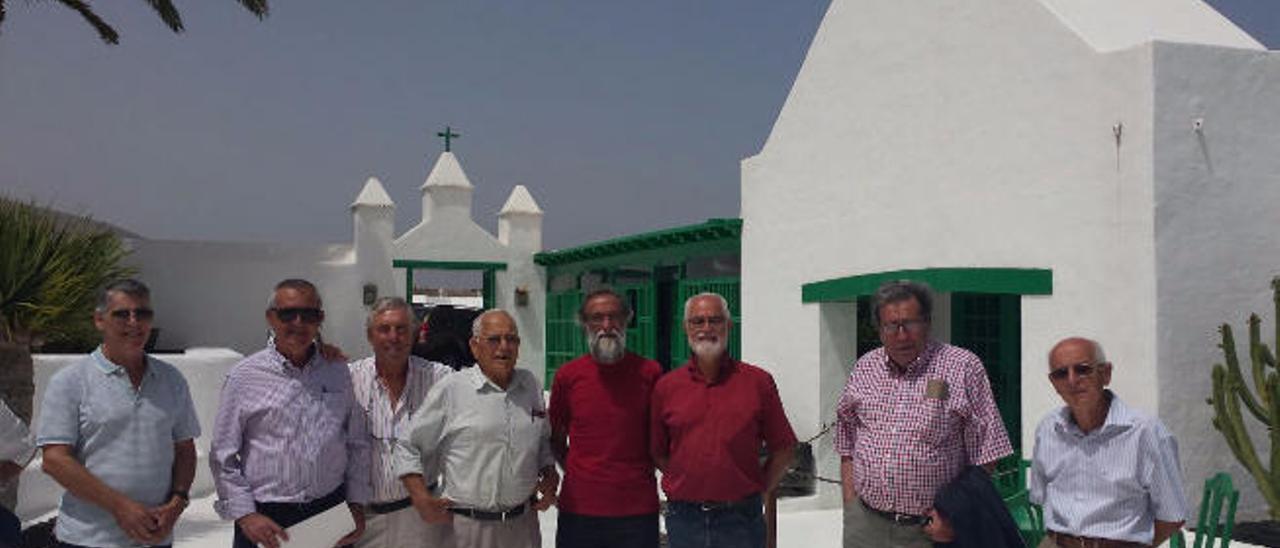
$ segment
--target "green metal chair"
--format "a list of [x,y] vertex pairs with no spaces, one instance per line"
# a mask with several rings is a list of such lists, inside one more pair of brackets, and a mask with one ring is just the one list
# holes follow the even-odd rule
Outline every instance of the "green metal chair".
[[1029,493],[1026,487],[1026,473],[1030,465],[1030,461],[1018,458],[1011,463],[1003,460],[993,476],[993,480],[1023,539],[1027,546],[1034,547],[1040,543],[1045,533],[1041,507],[1030,502]]
[[[1193,548],[1225,548],[1229,546],[1239,495],[1239,491],[1234,488],[1230,475],[1223,471],[1206,480],[1203,491],[1198,519],[1195,528]],[[1177,531],[1170,540],[1170,546],[1174,548],[1186,548],[1185,539],[1182,531]],[[1215,540],[1222,541],[1215,545]],[[1225,509],[1225,517],[1221,515]]]
[[1029,501],[1029,492],[1024,490],[1009,497],[1004,498],[1005,503],[1013,519],[1026,546],[1031,547],[1038,546],[1045,534],[1042,509],[1039,505],[1034,504]]

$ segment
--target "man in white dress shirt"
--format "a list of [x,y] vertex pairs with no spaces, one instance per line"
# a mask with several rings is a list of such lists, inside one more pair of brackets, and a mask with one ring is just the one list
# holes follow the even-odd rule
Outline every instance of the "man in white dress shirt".
[[1030,480],[1030,500],[1043,506],[1046,532],[1041,548],[1074,548],[1083,546],[1105,548],[1159,546],[1183,525],[1188,508],[1183,490],[1176,440],[1159,420],[1127,406],[1106,387],[1111,381],[1112,364],[1107,361],[1099,343],[1075,336],[1056,343],[1049,355],[1049,380],[1067,405],[1047,414],[1037,427]]
[[[408,492],[395,472],[392,454],[398,437],[407,434],[411,417],[421,406],[430,388],[452,370],[447,366],[412,355],[411,351],[417,328],[411,306],[401,297],[382,297],[375,302],[366,321],[367,337],[375,355],[350,363],[350,369],[355,400],[365,416],[370,434],[372,495],[365,508],[366,529],[356,547],[403,548],[436,547],[448,545],[451,528],[446,524],[428,524],[422,520],[412,506]],[[436,476],[428,471],[428,479],[433,483]]]
[[[478,365],[447,376],[432,388],[420,410],[414,415],[407,439],[400,439],[395,454],[396,468],[411,496],[414,507],[426,522],[453,523],[454,540],[459,548],[536,548],[542,546],[536,511],[546,510],[555,500],[558,478],[549,442],[550,431],[541,387],[531,372],[516,368],[520,339],[513,319],[503,310],[489,310],[475,318],[470,346]],[[425,475],[431,462],[438,463],[444,486],[438,498],[429,492]]]

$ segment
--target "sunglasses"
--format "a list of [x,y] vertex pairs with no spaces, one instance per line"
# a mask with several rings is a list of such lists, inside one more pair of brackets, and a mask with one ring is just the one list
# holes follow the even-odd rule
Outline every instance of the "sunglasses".
[[139,322],[152,320],[154,317],[154,310],[150,308],[136,308],[134,309],[120,309],[111,311],[107,314],[112,318],[119,321],[128,321],[131,317]]
[[1077,377],[1089,377],[1096,371],[1099,366],[1107,362],[1101,362],[1097,364],[1086,362],[1085,362],[1052,370],[1049,374],[1050,379],[1056,381],[1066,380],[1069,375],[1069,371],[1073,371]]
[[323,311],[318,308],[297,307],[293,308],[272,308],[270,309],[281,322],[288,323],[292,323],[300,318],[303,323],[310,324],[317,324],[321,322],[323,318]]

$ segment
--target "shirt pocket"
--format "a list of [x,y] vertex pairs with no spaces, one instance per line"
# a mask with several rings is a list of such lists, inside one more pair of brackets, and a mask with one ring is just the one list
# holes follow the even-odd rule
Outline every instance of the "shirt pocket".
[[916,408],[914,419],[911,423],[911,433],[913,437],[931,447],[939,447],[950,437],[953,430],[954,416],[950,407],[948,399],[925,397]]

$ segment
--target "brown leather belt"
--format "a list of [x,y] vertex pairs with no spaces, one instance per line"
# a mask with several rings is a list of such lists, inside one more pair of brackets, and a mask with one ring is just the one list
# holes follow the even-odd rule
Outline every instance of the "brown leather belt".
[[1047,531],[1048,536],[1053,539],[1054,543],[1061,548],[1145,548],[1149,545],[1137,542],[1091,537],[1087,537],[1064,534],[1052,531]]

